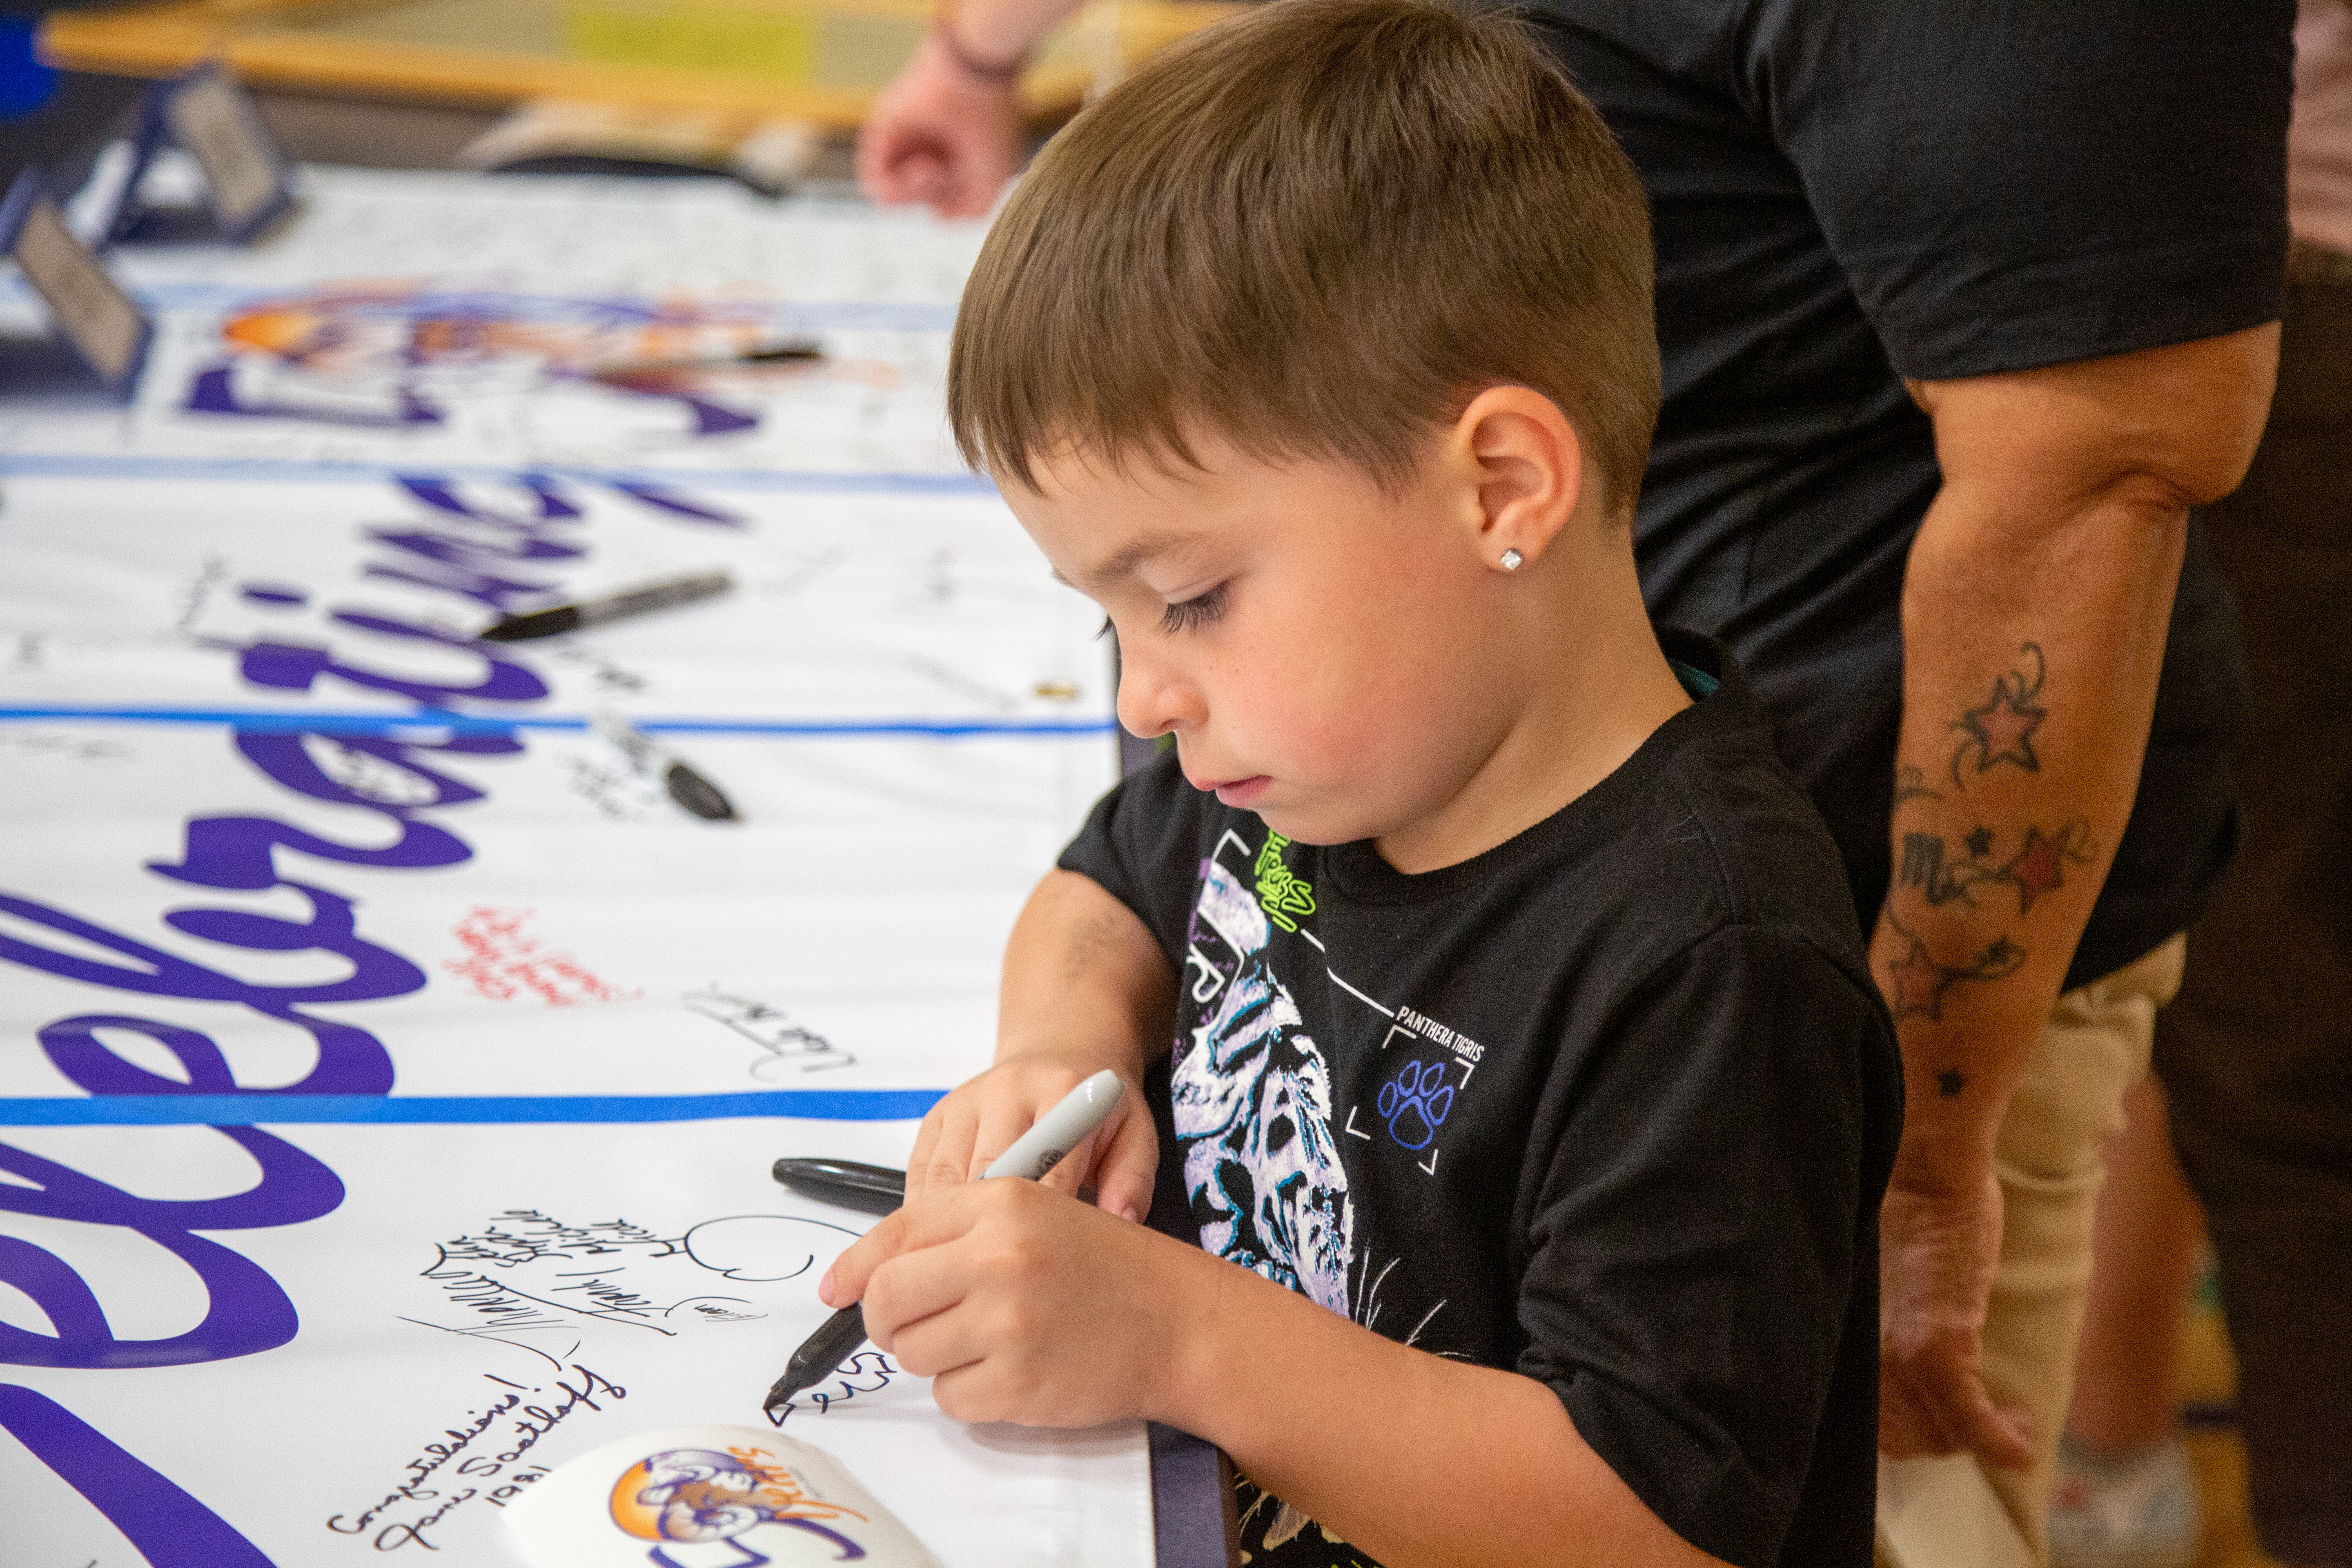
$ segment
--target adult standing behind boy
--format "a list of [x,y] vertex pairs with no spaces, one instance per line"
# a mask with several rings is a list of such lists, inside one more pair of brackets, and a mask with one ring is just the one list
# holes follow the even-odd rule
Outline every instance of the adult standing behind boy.
[[[2179,984],[2181,932],[2231,857],[2236,831],[2225,758],[2242,700],[2226,595],[2187,524],[2189,509],[2233,489],[2251,458],[2271,389],[2286,242],[2283,178],[2293,15],[2287,0],[1895,6],[1776,0],[1535,0],[1532,18],[1640,168],[1654,213],[1665,395],[1636,527],[1643,590],[1655,618],[1719,636],[1751,672],[1784,758],[1806,782],[1839,843],[1908,1068],[1904,1149],[1886,1205],[1884,1445],[1895,1454],[1974,1447],[2038,1550],[2088,1271],[2100,1142],[2148,1057],[2152,1014]],[[1065,0],[961,0],[877,104],[860,147],[860,173],[877,197],[980,212],[1014,168],[1020,144],[1008,74]]]
[[[1024,910],[1008,945],[995,1065],[933,1109],[909,1157],[909,1203],[841,1257],[821,1285],[959,1417],[1067,1426],[1143,1414],[1218,1442],[1250,1479],[1244,1542],[1256,1568],[1514,1563],[1864,1567],[1871,1554],[1876,1399],[1876,1206],[1898,1134],[1900,1068],[1832,846],[1731,658],[1706,637],[1652,629],[1634,571],[1631,521],[1659,392],[1646,214],[1635,170],[1517,23],[1398,0],[1301,0],[1261,9],[1175,47],[1092,104],[1043,154],[982,247],[957,316],[947,383],[950,426],[1058,574],[1099,603],[1120,637],[1122,721],[1176,744],[1108,795]],[[1073,1085],[1108,1067],[1129,1085],[1123,1108],[1041,1184],[965,1179]]]

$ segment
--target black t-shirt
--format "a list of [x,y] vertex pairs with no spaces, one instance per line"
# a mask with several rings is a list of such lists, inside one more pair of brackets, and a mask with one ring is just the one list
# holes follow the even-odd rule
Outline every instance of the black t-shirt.
[[[1059,863],[1097,881],[1147,921],[1181,977],[1174,1048],[1149,1082],[1163,1140],[1151,1222],[1402,1342],[1548,1382],[1584,1438],[1671,1528],[1734,1564],[1867,1565],[1871,1553],[1876,1415],[1876,1213],[1900,1124],[1899,1064],[1832,847],[1798,783],[1775,761],[1761,715],[1731,662],[1703,638],[1668,634],[1665,647],[1705,697],[1662,725],[1621,768],[1553,816],[1473,860],[1422,875],[1399,874],[1365,841],[1325,848],[1293,843],[1186,784],[1171,753],[1107,795]],[[1362,1561],[1274,1499],[1251,1498],[1244,1539],[1260,1568]]]
[[[2217,335],[2277,319],[2284,283],[2284,141],[2291,87],[2292,0],[1989,0],[1977,4],[1841,4],[1826,0],[1532,0],[1538,35],[1598,107],[1639,168],[1653,206],[1665,400],[1637,519],[1637,552],[1653,617],[1719,637],[1746,667],[1772,721],[1780,753],[1803,779],[1838,841],[1865,923],[1884,900],[1902,668],[1898,601],[1908,547],[1940,480],[1929,424],[1901,385],[2072,362]],[[2243,703],[2230,602],[2200,545],[2191,541],[2135,812],[2066,983],[2077,985],[2127,963],[2188,924],[2235,847],[2235,816],[2224,761]]]

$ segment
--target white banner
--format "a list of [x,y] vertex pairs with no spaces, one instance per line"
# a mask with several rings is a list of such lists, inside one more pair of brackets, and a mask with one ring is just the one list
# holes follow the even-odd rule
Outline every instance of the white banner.
[[[990,491],[954,471],[937,427],[941,328],[973,233],[866,214],[771,206],[719,188],[314,174],[310,209],[275,248],[131,254],[133,281],[167,298],[168,342],[129,414],[67,399],[0,407],[0,1557],[10,1564],[298,1565],[408,1558],[472,1565],[517,1562],[498,1516],[546,1468],[640,1428],[750,1421],[793,1346],[824,1317],[814,1281],[866,1218],[788,1197],[767,1173],[788,1153],[901,1163],[922,1108],[987,1059],[1002,942],[1021,900],[1115,773],[1108,649]],[[961,1427],[870,1348],[785,1423],[835,1454],[947,1563],[1149,1562],[1150,1510],[1139,1430],[1057,1436]],[[764,298],[753,326],[660,328],[694,348],[877,310],[931,312],[891,339],[888,385],[829,356],[820,373],[651,391],[574,373],[607,347],[510,334],[446,268],[509,267],[531,299]],[[322,418],[313,399],[366,311],[258,327],[254,298],[343,298],[365,262],[434,308],[397,329],[456,379],[389,373],[367,395],[440,411],[404,426]],[[478,641],[501,615],[717,568],[735,580],[725,596],[541,642]],[[691,816],[586,721],[614,709],[724,791],[741,821]],[[280,411],[195,407],[191,390],[228,353],[234,398]]]

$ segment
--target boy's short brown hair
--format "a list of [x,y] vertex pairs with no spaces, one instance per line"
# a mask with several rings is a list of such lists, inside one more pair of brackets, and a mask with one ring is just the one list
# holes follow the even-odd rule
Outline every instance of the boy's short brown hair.
[[1107,462],[1196,460],[1186,437],[1213,432],[1257,459],[1343,458],[1391,487],[1411,477],[1427,437],[1488,385],[1526,384],[1553,400],[1574,425],[1604,480],[1611,511],[1631,511],[1660,400],[1647,206],[1634,170],[1594,110],[1507,15],[1471,15],[1417,0],[1277,0],[1172,46],[1081,113],[1044,149],[988,236],[954,323],[949,374],[950,423],[966,461],[1035,489],[1035,459],[1073,450]]

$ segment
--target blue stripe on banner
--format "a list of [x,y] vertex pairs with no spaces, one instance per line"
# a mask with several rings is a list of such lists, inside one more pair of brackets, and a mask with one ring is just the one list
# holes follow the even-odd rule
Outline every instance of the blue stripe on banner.
[[623,1123],[762,1117],[853,1121],[919,1120],[945,1093],[938,1089],[832,1089],[666,1096],[562,1097],[524,1096],[463,1097],[353,1096],[287,1094],[105,1096],[87,1098],[0,1098],[0,1125],[266,1125],[308,1123]]
[[[430,709],[400,713],[300,711],[289,710],[134,708],[55,704],[0,707],[0,722],[93,722],[235,726],[241,732],[258,734],[308,732],[420,740],[433,734],[506,734],[517,730],[582,731],[590,726],[584,718],[556,716],[486,717]],[[1107,718],[1022,720],[888,718],[827,720],[633,719],[635,727],[646,732],[790,737],[884,737],[961,738],[1097,736],[1112,732],[1116,720]]]
[[404,460],[398,462],[14,452],[0,454],[0,474],[30,477],[166,479],[384,481],[427,473],[436,478],[516,484],[534,476],[569,479],[579,483],[757,492],[993,496],[996,489],[984,480],[964,473],[876,473],[713,468],[620,469],[551,464],[526,467]]

